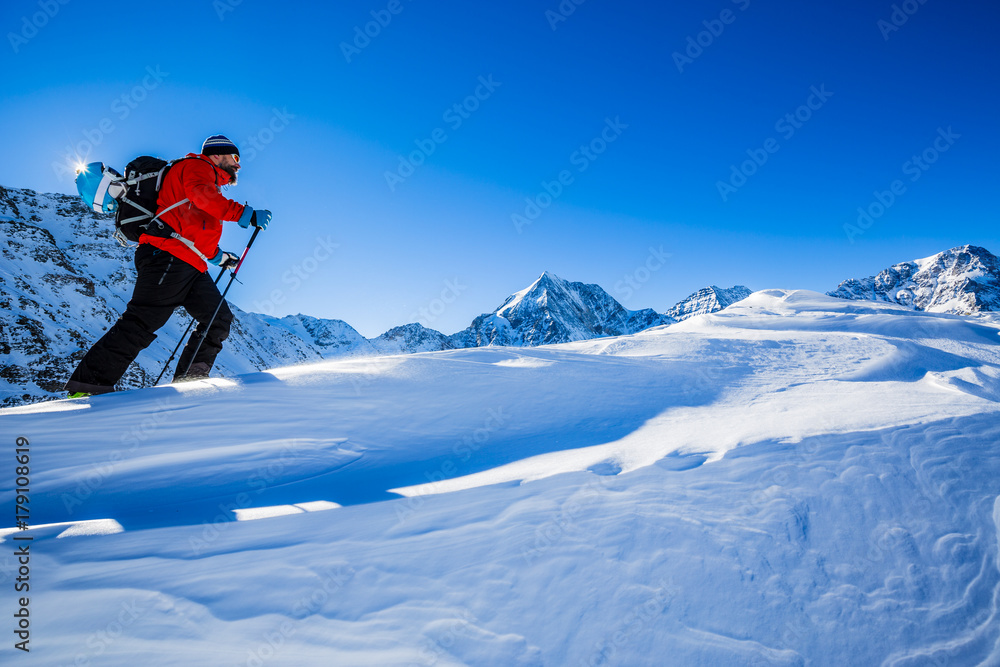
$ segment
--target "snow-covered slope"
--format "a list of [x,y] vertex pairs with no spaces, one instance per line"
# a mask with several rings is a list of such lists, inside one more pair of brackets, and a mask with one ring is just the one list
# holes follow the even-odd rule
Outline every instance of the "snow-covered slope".
[[1000,260],[986,249],[965,244],[923,259],[899,263],[871,277],[859,280],[853,279],[842,282],[830,295],[842,298],[884,301],[897,303],[919,310],[967,315],[984,311],[1000,311]]
[[648,309],[630,312],[597,285],[566,281],[549,272],[544,272],[537,280],[524,289],[512,295],[495,311],[477,317],[469,328],[452,336],[456,347],[474,347],[492,345],[515,346],[530,346],[590,339],[595,337],[627,334],[674,321]]
[[[39,664],[244,665],[991,665],[1000,663],[1000,483],[1000,325],[809,292],[761,291],[723,311],[635,335],[536,348],[484,348],[320,363],[203,382],[0,410],[4,431],[30,442],[30,531],[4,530],[0,584],[10,588],[17,571],[11,534],[31,538],[31,659]],[[15,500],[14,475],[0,476],[0,503],[11,508]],[[0,649],[0,662],[28,660],[7,642]]]
[[751,290],[745,286],[737,285],[731,288],[725,289],[713,285],[702,289],[689,296],[665,311],[664,315],[676,321],[681,321],[702,314],[718,312],[747,297],[751,294]]

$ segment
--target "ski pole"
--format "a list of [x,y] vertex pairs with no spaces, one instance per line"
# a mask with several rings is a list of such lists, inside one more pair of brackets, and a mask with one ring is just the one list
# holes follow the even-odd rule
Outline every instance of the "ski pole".
[[[156,386],[162,378],[174,358],[180,347],[186,339],[194,324],[195,320],[192,318],[179,340],[152,386]],[[225,269],[221,269],[214,283],[218,285],[226,271]]]
[[207,335],[208,331],[217,315],[234,280],[243,263],[247,254],[255,239],[260,231],[260,227],[255,227],[254,231],[237,265],[233,270],[228,283],[212,316],[207,323],[189,360],[183,373],[178,376],[182,378],[186,376],[198,352]]

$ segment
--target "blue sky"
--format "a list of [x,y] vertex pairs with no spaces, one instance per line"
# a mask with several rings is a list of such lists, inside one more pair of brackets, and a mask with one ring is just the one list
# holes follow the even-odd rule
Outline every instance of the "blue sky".
[[[627,307],[664,309],[706,284],[832,290],[842,279],[867,276],[891,264],[971,242],[997,252],[998,44],[992,32],[1000,17],[996,3],[962,1],[807,3],[721,0],[674,3],[584,1],[479,3],[415,0],[297,4],[228,0],[130,5],[127,11],[108,11],[105,3],[5,1],[0,18],[3,30],[0,185],[74,194],[70,164],[78,157],[121,167],[136,154],[179,156],[199,148],[206,135],[223,132],[239,144],[245,159],[239,182],[226,196],[274,211],[273,225],[260,237],[229,297],[245,310],[343,319],[369,337],[411,320],[451,334],[548,270],[569,280],[600,284]],[[239,251],[249,235],[233,224],[222,247]]]

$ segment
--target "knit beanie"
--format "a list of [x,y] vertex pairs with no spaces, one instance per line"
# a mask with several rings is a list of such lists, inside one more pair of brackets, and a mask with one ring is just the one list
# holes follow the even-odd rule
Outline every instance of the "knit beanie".
[[208,156],[213,155],[222,155],[235,154],[239,156],[239,150],[233,142],[223,135],[212,135],[206,139],[202,147],[201,154]]

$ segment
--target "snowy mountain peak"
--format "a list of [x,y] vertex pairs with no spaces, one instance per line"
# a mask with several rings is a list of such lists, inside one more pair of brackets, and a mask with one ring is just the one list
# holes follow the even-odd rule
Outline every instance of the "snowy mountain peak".
[[451,338],[435,330],[427,328],[418,323],[410,323],[405,325],[394,327],[376,338],[370,340],[371,345],[377,354],[385,355],[445,350],[455,348]]
[[625,308],[598,285],[567,281],[546,270],[529,286],[509,296],[496,311],[479,316],[469,328],[453,337],[457,347],[470,347],[488,345],[529,346],[583,340],[600,336],[631,334],[652,326],[674,322],[650,309],[631,311]]
[[924,258],[896,264],[873,276],[862,279],[851,279],[843,282],[828,295],[841,298],[893,302],[918,310],[966,315],[984,311],[1000,311],[1000,259],[984,248],[967,244]]
[[565,282],[560,278],[553,273],[546,270],[541,274],[536,282],[544,281],[546,280],[556,282]]
[[494,313],[499,316],[506,318],[509,314],[518,310],[525,301],[534,303],[543,308],[547,306],[550,301],[555,302],[565,299],[574,300],[582,306],[582,302],[578,299],[571,284],[548,271],[544,271],[536,280],[527,287],[509,296],[505,301]]
[[687,319],[697,315],[716,312],[748,297],[752,292],[748,287],[737,285],[731,288],[724,289],[713,285],[702,289],[689,296],[666,311],[665,315],[678,321]]

